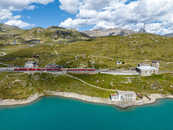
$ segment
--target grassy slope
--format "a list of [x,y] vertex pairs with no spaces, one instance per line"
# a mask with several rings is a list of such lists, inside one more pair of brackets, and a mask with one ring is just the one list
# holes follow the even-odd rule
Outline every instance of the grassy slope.
[[66,43],[74,41],[82,40],[86,40],[90,39],[89,37],[77,31],[58,27],[50,27],[46,29],[40,28],[35,28],[27,30],[23,30],[18,28],[15,28],[11,27],[10,29],[6,28],[4,28],[8,30],[4,31],[1,31],[0,29],[0,44],[9,44],[14,43],[15,40],[17,44],[20,44],[27,43],[27,41],[34,39],[40,40],[42,44],[43,43],[59,43],[66,42]]
[[[94,40],[90,41],[84,41],[76,42],[69,44],[43,44],[32,47],[28,47],[23,45],[16,46],[13,51],[13,47],[8,46],[1,49],[5,49],[9,54],[3,58],[9,58],[12,60],[8,60],[8,63],[12,63],[18,65],[23,65],[25,61],[26,61],[34,55],[39,55],[40,57],[39,61],[41,66],[43,66],[49,63],[56,63],[68,67],[84,67],[107,68],[113,69],[120,68],[128,68],[135,67],[138,63],[146,61],[159,60],[161,61],[161,70],[173,70],[173,63],[167,63],[169,62],[173,62],[173,38],[167,38],[155,35],[147,34],[136,34],[131,36],[123,37],[112,37],[98,38]],[[127,64],[119,66],[115,64],[116,60],[122,60]]]
[[[110,37],[98,38],[91,41],[84,41],[76,42],[69,44],[41,44],[31,47],[27,45],[7,46],[0,46],[0,51],[7,53],[7,55],[0,57],[0,62],[17,65],[24,65],[24,63],[32,58],[33,55],[38,55],[41,57],[37,59],[32,59],[38,61],[40,66],[43,66],[50,63],[54,63],[68,67],[85,67],[108,68],[114,69],[117,68],[127,68],[134,67],[140,62],[147,60],[161,60],[161,70],[173,71],[173,64],[167,62],[173,62],[173,39],[149,34],[135,34],[135,35],[124,37]],[[0,82],[1,80],[0,89],[0,98],[25,98],[33,93],[38,92],[44,92],[44,90],[55,90],[71,92],[75,92],[92,96],[108,97],[110,93],[96,89],[91,88],[82,84],[78,81],[69,78],[65,76],[54,77],[54,76],[45,74],[41,75],[40,74],[30,75],[24,74],[20,75],[11,73],[0,73]],[[84,75],[75,75],[88,82],[105,88],[109,88],[125,90],[131,90],[142,93],[153,93],[157,92],[162,93],[173,93],[173,89],[171,87],[173,84],[173,75],[164,75],[148,77],[138,77],[120,76],[98,75],[92,75],[88,76]],[[126,65],[117,66],[115,63],[116,60],[121,60],[125,61]],[[13,83],[15,79],[23,80],[23,82],[19,82]],[[34,77],[39,78],[36,81]]]
[[92,75],[82,75],[72,74],[75,76],[87,82],[103,88],[113,89],[122,90],[128,91],[129,90],[144,94],[149,93],[158,93],[169,94],[173,94],[173,74],[155,75],[154,75],[150,77],[132,76],[115,76],[102,74]]
[[[64,75],[58,76],[50,74],[42,73],[44,74],[38,74],[40,73],[30,75],[21,73],[0,73],[0,98],[5,99],[14,99],[12,98],[19,99],[24,99],[30,96],[35,93],[44,93],[48,90],[49,91],[72,92],[90,96],[101,97],[108,98],[111,93],[111,92],[108,91],[104,91],[96,88],[93,88],[82,83],[77,80],[72,79]],[[99,74],[95,75],[79,75],[73,74],[73,76],[75,76],[89,83],[97,86],[102,88],[113,89],[129,91],[134,91],[143,94],[154,93],[173,94],[173,75],[169,74],[147,77],[131,76],[116,76]]]
[[[134,35],[125,37],[115,37],[99,38],[91,42],[79,42],[71,44],[60,50],[60,52],[73,55],[79,55],[83,54],[87,55],[87,58],[96,62],[96,66],[99,67],[111,68],[115,68],[120,67],[115,65],[115,61],[118,60],[122,60],[127,64],[123,67],[132,67],[139,63],[144,61],[145,60],[160,60],[161,62],[161,69],[172,69],[173,71],[172,67],[166,64],[168,62],[172,62],[173,60],[173,39],[169,38],[162,37],[154,35],[146,34],[136,34],[138,35]],[[112,58],[113,60],[109,59],[107,58]],[[93,57],[91,56],[97,56],[95,57],[91,58]]]
[[31,75],[20,73],[0,73],[0,98],[5,99],[14,99],[12,98],[19,99],[23,99],[28,97],[35,93],[43,93],[47,90],[54,91],[69,92],[73,92],[86,95],[100,97],[109,97],[110,92],[108,92],[94,88],[87,86],[76,80],[70,78],[64,75],[60,76],[58,76],[50,74],[42,73],[44,74],[35,74]]
[[14,26],[4,25],[5,24],[0,24],[0,45],[5,45],[6,44],[13,43],[16,38],[14,38],[19,36],[19,35],[24,33],[24,30],[21,29]]

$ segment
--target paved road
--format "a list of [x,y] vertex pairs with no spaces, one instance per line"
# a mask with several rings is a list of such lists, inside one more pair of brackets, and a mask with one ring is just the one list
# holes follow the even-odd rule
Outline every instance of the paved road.
[[129,70],[113,70],[115,71],[110,70],[109,71],[105,71],[99,72],[103,74],[117,75],[139,75],[139,73],[135,71]]
[[14,70],[14,68],[12,67],[1,67],[0,70],[0,72],[13,72]]
[[9,66],[8,64],[0,63],[0,65]]

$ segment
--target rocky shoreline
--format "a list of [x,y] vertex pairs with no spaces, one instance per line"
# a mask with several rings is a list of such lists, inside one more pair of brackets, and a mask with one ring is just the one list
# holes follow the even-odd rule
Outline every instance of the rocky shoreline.
[[[173,98],[173,95],[169,95],[155,94],[148,95],[149,99],[147,97],[143,97],[142,99],[135,101],[137,102],[125,103],[112,101],[108,98],[109,99],[104,98],[94,97],[87,96],[74,93],[64,92],[47,92],[47,95],[52,96],[56,96],[68,98],[71,98],[84,101],[87,102],[102,104],[105,104],[115,106],[121,108],[126,108],[135,106],[139,106],[143,105],[152,104],[156,102],[156,101],[160,99]],[[45,96],[42,94],[37,94],[30,96],[28,99],[22,100],[7,99],[3,100],[0,99],[0,106],[7,106],[22,105],[31,103],[37,100],[43,96]]]

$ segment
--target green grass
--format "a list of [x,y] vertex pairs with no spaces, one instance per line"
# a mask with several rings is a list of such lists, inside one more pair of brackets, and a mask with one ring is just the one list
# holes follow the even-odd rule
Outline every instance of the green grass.
[[24,99],[36,93],[43,93],[43,94],[47,91],[53,91],[68,92],[72,92],[85,95],[97,97],[109,97],[110,93],[105,91],[87,86],[80,82],[76,80],[70,78],[64,75],[58,76],[44,73],[40,74],[39,73],[31,75],[20,73],[0,73],[0,98],[5,99]]
[[66,29],[64,28],[54,27],[50,27],[45,29],[41,28],[34,28],[26,30],[21,29],[17,28],[9,27],[5,27],[6,32],[5,30],[3,33],[0,29],[0,45],[2,44],[4,45],[14,43],[14,41],[19,44],[23,44],[30,40],[34,39],[38,39],[42,42],[40,43],[57,43],[55,44],[62,43],[66,43],[74,41],[86,40],[91,39],[87,36],[75,30]]
[[[168,71],[173,71],[173,63],[168,63],[173,61],[173,38],[168,38],[150,34],[137,34],[128,36],[124,37],[118,36],[113,37],[109,37],[97,38],[90,41],[82,41],[74,42],[70,44],[42,44],[31,47],[26,45],[10,46],[0,47],[0,49],[7,49],[7,55],[2,58],[7,59],[9,61],[1,60],[0,61],[7,63],[19,65],[23,65],[26,61],[34,55],[40,55],[39,62],[39,66],[43,66],[49,63],[55,63],[67,67],[93,67],[98,68],[121,69],[127,69],[136,67],[137,64],[141,62],[151,63],[152,60],[159,60],[161,63],[161,70]],[[115,64],[117,60],[125,61],[125,65],[117,65]]]
[[87,82],[103,88],[112,89],[122,90],[129,91],[129,90],[144,94],[149,93],[158,93],[169,94],[173,94],[173,74],[155,75],[149,77],[133,76],[116,76],[103,74],[89,75],[81,75],[73,74],[73,76],[75,76]]
[[[98,97],[109,98],[109,97],[112,92],[102,90],[88,86],[77,80],[70,78],[65,75],[61,75],[59,76],[51,74],[41,73],[43,74],[37,73],[33,74],[17,73],[0,73],[0,98],[5,99],[25,99],[32,95],[36,93],[42,93],[46,95],[46,91],[72,92],[80,94],[85,95],[96,97]],[[73,74],[73,76],[77,77],[89,83],[97,86],[102,88],[119,90],[130,91],[134,91],[143,94],[157,93],[168,94],[173,94],[173,75],[169,74],[159,75],[154,75],[149,77],[131,76],[115,76],[102,74],[88,75],[83,75]]]
[[[26,61],[30,60],[34,60],[38,62],[41,67],[51,63],[55,63],[62,66],[67,67],[81,67],[85,68],[92,67],[100,69],[106,68],[111,69],[124,69],[135,68],[138,63],[143,62],[151,63],[152,60],[159,60],[161,63],[161,70],[168,71],[173,71],[173,38],[168,38],[150,34],[137,34],[124,37],[119,36],[98,38],[88,41],[81,41],[75,42],[68,44],[55,44],[54,42],[50,43],[39,44],[32,47],[28,45],[4,46],[0,46],[0,51],[4,52],[8,55],[0,57],[0,62],[13,65],[12,64],[16,65],[23,66]],[[70,92],[74,92],[91,96],[104,97],[109,97],[110,92],[106,92],[98,89],[87,86],[78,81],[65,76],[56,76],[49,74],[37,74],[31,75],[16,73],[0,73],[0,98],[13,98],[20,99],[29,97],[32,94],[40,92],[40,93],[44,93],[46,90]],[[154,75],[150,77],[130,76],[121,76],[103,75],[100,74],[96,75],[74,75],[80,78],[87,82],[98,86],[103,88],[125,90],[129,90],[145,94],[146,93],[158,93],[173,94],[173,75],[169,74],[159,75]],[[123,65],[115,65],[116,60],[121,60],[126,63]],[[38,59],[33,58],[34,55],[39,55]],[[20,80],[22,81],[16,82],[13,81]]]

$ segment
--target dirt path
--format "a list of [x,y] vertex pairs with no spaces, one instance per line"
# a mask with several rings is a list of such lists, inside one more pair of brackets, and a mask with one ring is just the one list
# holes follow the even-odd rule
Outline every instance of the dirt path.
[[0,62],[1,65],[10,66],[8,64],[2,63]]
[[110,57],[102,56],[96,56],[90,55],[90,57],[101,58],[108,59],[113,61],[114,59]]
[[69,74],[67,74],[65,75],[71,78],[79,81],[88,86],[102,90],[107,91],[113,91],[113,92],[117,90],[114,89],[108,89],[99,87],[92,84],[88,83],[85,81],[77,77],[73,76]]
[[7,55],[5,52],[0,52],[0,56],[3,56]]

